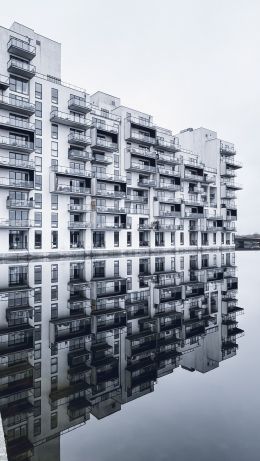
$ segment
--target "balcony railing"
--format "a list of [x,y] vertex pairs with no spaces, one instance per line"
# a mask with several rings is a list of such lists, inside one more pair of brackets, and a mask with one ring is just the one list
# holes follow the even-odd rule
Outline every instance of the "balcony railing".
[[127,207],[127,213],[132,214],[148,215],[150,214],[150,210],[147,208],[140,207],[138,208],[129,207],[128,209]]
[[148,135],[145,135],[131,131],[129,138],[135,141],[140,142],[147,144],[155,145],[156,139]]
[[89,222],[81,221],[69,221],[68,224],[68,228],[71,229],[85,229],[91,227],[91,224]]
[[97,137],[92,147],[96,146],[101,148],[105,150],[112,151],[118,151],[118,144],[111,141],[109,141],[105,139]]
[[90,188],[81,187],[77,186],[73,186],[61,184],[58,184],[56,188],[56,192],[59,193],[59,192],[62,193],[74,195],[90,195],[91,191],[90,192]]
[[14,54],[23,58],[28,59],[33,59],[36,55],[36,47],[32,45],[26,41],[15,37],[11,37],[8,43],[7,48],[9,53]]
[[23,180],[19,180],[8,178],[2,178],[4,177],[0,178],[0,187],[9,188],[14,188],[33,189],[34,187],[34,182],[32,181]]
[[130,169],[143,171],[151,173],[155,173],[156,171],[156,167],[150,165],[146,165],[141,163],[135,162],[131,162]]
[[97,196],[101,196],[115,198],[119,199],[127,197],[126,196],[126,192],[122,191],[116,191],[104,189],[98,189],[95,195]]
[[84,150],[74,149],[70,149],[68,152],[68,158],[72,160],[87,161],[91,161],[92,159],[92,155],[91,153]]
[[69,99],[68,104],[69,109],[74,110],[78,112],[86,113],[91,111],[92,107],[90,103],[85,100],[85,98],[78,96],[73,96]]
[[127,155],[129,153],[135,155],[142,156],[142,157],[155,159],[157,157],[157,153],[155,151],[151,151],[147,149],[143,149],[139,147],[128,147],[126,150]]
[[35,130],[35,126],[34,124],[29,122],[26,120],[21,120],[13,118],[8,117],[1,115],[0,118],[0,125],[14,128],[21,129],[27,131],[33,131]]
[[13,72],[16,74],[23,76],[27,78],[31,78],[35,76],[36,72],[36,68],[35,66],[28,63],[17,60],[18,59],[11,58],[8,63],[7,66],[9,72]]
[[0,157],[0,167],[2,166],[9,167],[7,168],[11,167],[23,169],[28,169],[32,170],[35,169],[35,165],[33,161],[26,160],[22,160],[14,159],[6,157]]
[[163,175],[172,176],[170,177],[174,176],[176,177],[180,176],[180,171],[171,169],[168,169],[161,166],[158,166],[158,170],[159,174]]
[[154,128],[154,124],[152,122],[150,118],[140,117],[135,117],[131,115],[128,115],[126,119],[128,121],[133,124],[144,127],[153,128]]
[[163,139],[159,138],[156,139],[156,140],[159,147],[168,151],[176,152],[180,150],[180,147],[178,138],[175,138],[171,141],[167,141]]
[[81,115],[82,116],[76,116],[56,110],[52,110],[50,116],[50,121],[60,123],[68,126],[77,127],[84,129],[91,127],[91,121],[86,119],[85,116]]
[[116,182],[121,182],[125,183],[126,181],[126,177],[124,176],[114,175],[107,173],[95,172],[95,175],[96,179],[100,180]]
[[28,228],[32,226],[33,224],[34,223],[29,220],[16,220],[10,219],[12,220],[6,220],[0,219],[0,228]]
[[24,200],[16,199],[7,199],[6,203],[6,207],[9,208],[25,208],[25,209],[34,207],[34,201],[25,199]]
[[86,146],[91,144],[91,138],[89,137],[84,134],[71,132],[68,137],[68,142],[73,145],[77,145]]
[[203,181],[204,179],[203,175],[198,175],[189,171],[185,170],[184,178],[192,181]]
[[9,86],[9,77],[5,76],[1,74],[0,75],[0,87],[2,90],[6,90]]
[[70,203],[68,206],[68,210],[71,212],[85,212],[90,211],[90,209],[87,205],[83,204],[78,204]]
[[51,171],[55,172],[57,174],[71,176],[83,177],[90,178],[92,177],[92,173],[91,171],[87,171],[84,169],[80,169],[72,168],[64,166],[58,165],[54,165],[52,166],[51,167]]
[[9,137],[4,136],[0,136],[0,145],[2,148],[13,149],[25,152],[31,152],[34,150],[34,146],[33,142],[18,139],[14,139]]
[[128,209],[121,207],[119,208],[111,206],[105,206],[97,205],[96,207],[96,211],[100,213],[104,213],[121,214],[125,214],[127,211],[128,213]]
[[159,189],[164,189],[173,191],[177,191],[180,190],[180,184],[174,184],[169,182],[159,181],[156,184],[156,188]]
[[100,120],[96,120],[94,123],[94,127],[98,130],[103,131],[110,133],[115,133],[116,135],[119,131],[119,127],[118,124],[112,124],[104,123]]
[[223,155],[231,156],[236,154],[236,152],[234,146],[221,142],[220,145],[220,153]]
[[9,96],[0,95],[0,108],[7,109],[12,109],[16,111],[17,112],[28,115],[31,115],[35,113],[35,105],[31,103],[26,99],[21,97],[16,96],[12,96],[8,97]]
[[144,178],[138,181],[138,186],[143,187],[155,187],[156,183],[155,180],[151,180],[147,178],[148,179]]

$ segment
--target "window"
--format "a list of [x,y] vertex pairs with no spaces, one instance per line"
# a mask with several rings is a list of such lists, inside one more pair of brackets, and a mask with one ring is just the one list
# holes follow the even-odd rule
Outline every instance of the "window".
[[42,139],[40,138],[35,138],[35,152],[39,154],[42,154]]
[[58,358],[56,357],[52,357],[51,360],[51,374],[54,374],[58,372]]
[[57,210],[58,208],[58,195],[52,194],[51,197],[51,209],[53,210]]
[[41,284],[42,282],[42,266],[35,266],[34,269],[34,283],[37,284]]
[[58,213],[53,213],[52,211],[51,216],[51,227],[58,227]]
[[183,255],[180,259],[180,270],[184,270],[184,258]]
[[[36,360],[40,360],[41,358],[41,343],[38,343],[34,345],[34,359]],[[40,395],[36,396],[34,397],[40,397]]]
[[183,245],[184,245],[184,232],[180,232],[180,244]]
[[39,136],[42,136],[42,121],[38,119],[35,119],[35,134]]
[[58,248],[58,231],[52,231],[51,234],[51,248],[56,249]]
[[103,277],[105,277],[105,261],[95,261],[93,266],[94,272],[93,276],[98,278]]
[[132,260],[127,260],[127,275],[132,275]]
[[29,93],[29,82],[23,79],[18,77],[10,76],[9,85],[10,90],[16,92],[28,95]]
[[221,233],[221,244],[224,244],[225,238],[225,234],[223,233]]
[[35,117],[43,118],[42,117],[42,103],[38,101],[35,101]]
[[51,144],[51,155],[55,157],[58,157],[58,143],[56,141],[52,141]]
[[41,377],[41,362],[35,362],[34,365],[34,378],[36,379],[40,379]]
[[52,303],[51,306],[51,318],[52,320],[57,318],[58,316],[58,304],[56,303]]
[[42,194],[40,193],[35,193],[34,199],[35,201],[35,208],[41,209],[42,207]]
[[155,245],[156,247],[160,246],[164,246],[164,233],[162,232],[156,232],[155,235]]
[[54,88],[51,88],[51,103],[54,104],[58,104],[58,89]]
[[37,303],[41,303],[42,301],[42,291],[41,287],[36,287],[34,290],[34,302]]
[[51,283],[59,282],[58,281],[58,265],[56,264],[52,264],[51,267]]
[[35,85],[35,98],[38,99],[42,99],[42,84],[36,82]]
[[42,320],[42,313],[41,315],[42,310],[41,306],[35,306],[34,309],[34,321],[35,323],[43,321]]
[[132,290],[132,278],[127,278],[127,290]]
[[51,414],[51,429],[55,429],[57,427],[58,423],[58,416],[57,412],[55,412]]
[[114,232],[114,247],[119,247],[119,232]]
[[127,246],[132,246],[132,233],[131,232],[127,232]]
[[51,301],[57,300],[58,298],[58,287],[57,285],[53,285],[52,287],[51,285]]
[[105,248],[105,232],[93,232],[93,244],[94,248]]
[[37,174],[35,174],[35,189],[40,190],[42,190],[42,176]]
[[35,325],[34,328],[34,340],[37,341],[41,341],[41,325]]
[[[34,398],[39,398],[41,395],[41,381],[36,381],[34,384]],[[40,345],[39,343],[38,345]]]
[[41,415],[41,399],[37,400],[34,400],[34,418]]
[[35,212],[34,214],[35,226],[38,227],[42,227],[42,212]]
[[116,260],[114,262],[114,276],[117,277],[119,276],[119,262],[120,261]]
[[42,159],[41,157],[37,157],[36,155],[35,159],[35,163],[36,171],[38,172],[42,172]]
[[215,246],[216,242],[216,233],[213,233],[213,243]]
[[35,249],[41,249],[42,247],[42,232],[40,231],[35,231]]
[[171,232],[171,245],[174,246],[175,244],[175,232]]
[[41,419],[39,418],[35,419],[34,420],[34,436],[37,436],[41,434]]
[[51,126],[51,137],[54,139],[58,139],[58,126],[59,125],[53,124]]

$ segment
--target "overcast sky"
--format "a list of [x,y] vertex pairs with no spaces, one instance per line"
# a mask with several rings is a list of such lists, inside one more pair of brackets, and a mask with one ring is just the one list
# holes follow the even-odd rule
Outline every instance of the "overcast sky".
[[21,22],[38,32],[62,43],[62,80],[85,88],[90,93],[101,90],[121,98],[122,104],[151,113],[157,124],[172,129],[175,134],[183,128],[204,126],[217,131],[220,138],[234,142],[244,167],[239,173],[238,181],[243,183],[244,190],[238,193],[239,217],[237,230],[241,233],[260,231],[260,162],[259,158],[260,112],[260,0],[73,0],[23,0],[13,0],[2,4],[0,22],[5,27],[9,27],[13,21]]

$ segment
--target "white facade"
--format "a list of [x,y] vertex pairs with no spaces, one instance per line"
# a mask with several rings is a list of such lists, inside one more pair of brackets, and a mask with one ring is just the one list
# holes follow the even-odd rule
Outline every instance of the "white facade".
[[150,115],[122,106],[119,98],[99,92],[92,95],[61,81],[61,63],[60,44],[42,36],[22,25],[15,23],[10,29],[0,28],[0,253],[1,257],[23,255],[37,256],[54,254],[73,255],[119,252],[148,252],[189,249],[213,249],[234,247],[235,223],[237,217],[235,191],[241,187],[234,182],[235,170],[241,166],[235,159],[234,145],[217,139],[217,133],[203,128],[186,130],[176,135],[169,130],[157,126]]

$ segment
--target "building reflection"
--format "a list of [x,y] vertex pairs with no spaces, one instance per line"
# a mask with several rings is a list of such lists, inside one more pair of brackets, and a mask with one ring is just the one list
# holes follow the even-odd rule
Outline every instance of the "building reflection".
[[35,260],[31,262],[12,262],[0,265],[0,408],[10,461],[42,461],[46,459],[56,461],[60,459],[60,434],[84,424],[92,415],[100,419],[120,410],[121,405],[153,391],[157,381],[180,366],[187,370],[205,373],[219,366],[221,361],[236,355],[238,347],[237,338],[244,333],[238,326],[237,316],[244,311],[237,304],[238,281],[236,276],[235,253],[199,253],[195,252],[114,258],[102,258],[79,260]]

